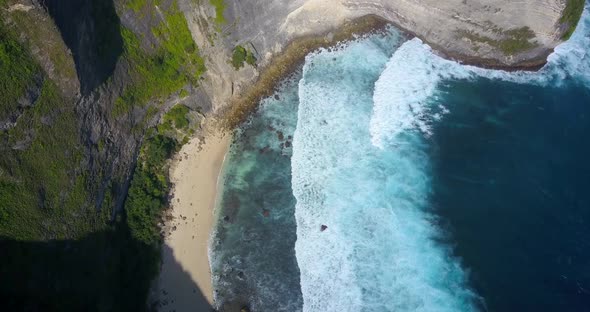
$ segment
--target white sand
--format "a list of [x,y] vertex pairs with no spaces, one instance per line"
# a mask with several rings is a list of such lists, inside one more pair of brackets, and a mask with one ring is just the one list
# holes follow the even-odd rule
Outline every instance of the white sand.
[[230,135],[221,135],[218,131],[209,132],[199,150],[200,140],[196,138],[192,140],[183,147],[173,162],[170,171],[170,177],[173,184],[171,206],[173,218],[166,226],[170,235],[166,238],[162,253],[162,265],[157,287],[158,294],[155,296],[162,306],[161,310],[179,311],[210,311],[213,298],[212,292],[210,266],[208,259],[208,242],[213,222],[213,215],[217,193],[217,183],[224,157],[230,144]]

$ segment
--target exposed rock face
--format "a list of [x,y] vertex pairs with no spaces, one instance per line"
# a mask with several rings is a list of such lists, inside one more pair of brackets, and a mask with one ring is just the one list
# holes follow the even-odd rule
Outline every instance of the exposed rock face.
[[428,42],[440,53],[465,62],[494,67],[537,67],[545,62],[546,57],[560,41],[565,29],[559,22],[567,0],[528,0],[522,1],[500,0],[294,0],[287,1],[273,0],[248,1],[226,0],[225,18],[227,22],[221,26],[221,36],[210,36],[218,26],[203,22],[215,15],[213,8],[205,6],[195,6],[193,1],[183,0],[183,9],[191,27],[195,40],[206,56],[208,71],[203,85],[205,91],[216,107],[220,107],[237,94],[258,75],[249,65],[237,72],[227,62],[235,45],[249,46],[255,51],[260,65],[264,66],[293,39],[308,35],[327,34],[345,22],[369,14],[378,15]]
[[[84,156],[81,164],[72,164],[72,168],[86,172],[87,187],[92,195],[88,200],[100,211],[106,193],[111,192],[116,210],[121,210],[127,191],[128,185],[145,129],[155,125],[169,108],[180,101],[178,94],[166,99],[154,99],[118,116],[113,115],[115,102],[131,82],[129,61],[122,57],[123,48],[120,27],[125,27],[142,38],[142,49],[148,54],[160,44],[151,31],[163,21],[161,15],[148,14],[156,9],[150,1],[150,11],[143,15],[134,13],[127,7],[129,0],[81,0],[74,3],[52,0],[11,0],[6,2],[7,8],[0,8],[0,22],[10,26],[17,34],[49,79],[55,83],[67,102],[68,110],[75,110],[77,117],[74,122],[79,125],[79,134]],[[4,131],[14,127],[24,108],[31,106],[40,93],[43,80],[39,78],[37,83],[31,85],[19,102],[18,110],[0,121],[0,130]],[[209,110],[207,100],[194,101],[200,93],[197,89],[193,94],[184,97],[182,103],[205,113]],[[29,142],[21,140],[8,147],[17,150],[25,149]],[[158,2],[161,7],[170,7],[175,0],[164,0]],[[157,108],[147,117],[147,112],[150,107]]]
[[[565,0],[535,0],[521,1],[499,0],[404,0],[398,1],[384,0],[380,1],[354,0],[339,0],[329,4],[324,1],[310,0],[288,15],[287,20],[290,24],[281,24],[281,31],[296,35],[309,31],[297,25],[304,25],[303,21],[308,21],[307,24],[321,24],[321,16],[334,16],[334,24],[338,18],[350,18],[368,14],[376,14],[398,25],[402,28],[447,51],[451,54],[490,59],[497,61],[499,65],[514,65],[546,53],[558,44],[563,33],[558,22],[565,5]],[[486,44],[485,40],[474,40],[470,38],[498,40],[507,39],[504,32],[528,26],[534,35],[533,41],[538,41],[538,49],[524,49],[515,53],[506,53],[502,48],[492,44]],[[472,36],[465,36],[465,33],[472,33]]]

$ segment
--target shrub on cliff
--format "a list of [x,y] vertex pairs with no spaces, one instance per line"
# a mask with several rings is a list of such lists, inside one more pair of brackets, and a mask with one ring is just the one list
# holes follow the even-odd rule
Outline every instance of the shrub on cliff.
[[22,46],[17,42],[14,34],[3,25],[3,21],[0,20],[0,114],[0,122],[18,109],[18,99],[23,96],[27,89],[33,82],[34,76],[39,73],[39,69]]
[[160,43],[155,52],[151,54],[146,53],[141,46],[139,37],[129,29],[122,28],[121,32],[124,43],[124,56],[131,66],[132,82],[128,85],[120,98],[116,100],[114,112],[116,116],[127,112],[135,106],[144,106],[152,99],[164,99],[187,84],[197,84],[199,79],[205,70],[204,62],[193,39],[183,14],[174,3],[163,15],[166,19],[152,30],[152,34],[158,39]]
[[561,38],[565,39],[569,39],[575,30],[580,19],[582,13],[584,9],[585,0],[567,0],[566,6],[562,14],[560,21],[561,23],[566,25],[567,29]]
[[159,134],[146,140],[142,149],[129,191],[125,206],[127,215],[127,220],[132,236],[142,242],[149,245],[156,245],[159,241],[159,230],[157,224],[159,217],[167,202],[167,196],[169,189],[169,184],[166,177],[166,171],[165,162],[177,148],[177,142],[173,139]]
[[234,48],[232,55],[231,63],[236,70],[239,69],[244,66],[244,63],[246,63],[253,66],[256,64],[256,58],[251,51],[247,50],[244,46],[239,45]]

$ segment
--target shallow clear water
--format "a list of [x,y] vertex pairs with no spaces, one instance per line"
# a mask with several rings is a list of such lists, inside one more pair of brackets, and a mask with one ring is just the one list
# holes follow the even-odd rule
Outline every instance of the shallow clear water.
[[297,88],[297,74],[292,79],[287,80],[276,95],[263,101],[259,110],[236,134],[224,164],[223,189],[217,214],[218,218],[211,247],[211,258],[214,294],[217,305],[227,306],[230,311],[238,310],[241,305],[250,304],[254,311],[296,311],[301,309],[302,303],[298,269],[293,248],[296,239],[294,214],[295,200],[291,191],[291,168],[290,164],[292,137],[295,128],[298,103]]
[[256,311],[590,311],[590,148],[587,137],[590,131],[590,19],[587,11],[571,40],[555,49],[544,69],[536,73],[509,73],[465,66],[436,57],[418,38],[406,41],[395,30],[361,39],[330,50],[322,50],[308,56],[300,76],[289,81],[276,96],[265,100],[259,111],[236,136],[225,170],[225,189],[219,210],[220,219],[212,252],[217,302],[249,302]]

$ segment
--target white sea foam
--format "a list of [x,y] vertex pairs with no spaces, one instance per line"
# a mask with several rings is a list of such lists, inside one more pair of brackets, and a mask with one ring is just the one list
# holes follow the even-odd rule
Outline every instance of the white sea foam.
[[565,80],[575,79],[590,87],[590,9],[587,5],[576,31],[568,41],[558,46],[548,58],[548,63],[539,72],[509,72],[498,70],[491,70],[468,66],[444,59],[434,54],[430,47],[417,38],[404,43],[394,54],[388,62],[384,71],[375,85],[373,117],[371,121],[371,132],[373,145],[383,148],[386,141],[392,140],[399,134],[407,130],[416,129],[427,135],[431,134],[430,125],[448,111],[437,101],[436,90],[440,83],[446,79],[472,79],[477,77],[529,84],[560,86]]
[[[322,51],[307,58],[299,88],[300,104],[292,160],[292,188],[297,201],[296,208],[297,231],[296,254],[301,273],[301,284],[305,311],[445,311],[472,310],[473,293],[465,286],[465,275],[456,259],[450,257],[447,248],[433,241],[440,234],[427,210],[430,187],[429,163],[422,136],[410,133],[399,139],[400,148],[385,150],[372,147],[369,126],[373,106],[372,99],[373,86],[390,55],[378,42],[367,40],[353,43],[337,51]],[[325,231],[321,231],[321,225],[329,226]]]
[[443,106],[428,105],[431,96],[435,91],[439,82],[444,79],[453,78],[468,78],[472,73],[455,63],[435,56],[427,45],[423,44],[421,40],[416,38],[405,43],[396,51],[387,64],[386,68],[375,85],[374,96],[374,111],[370,126],[372,135],[372,142],[375,146],[383,147],[383,139],[392,138],[409,129],[417,128],[426,134],[430,134],[430,124],[431,116],[439,115],[446,112]]
[[[463,65],[440,58],[418,39],[405,42],[389,57],[383,41],[358,41],[334,51],[322,51],[307,57],[299,90],[300,102],[297,125],[293,141],[292,180],[293,193],[297,200],[296,210],[297,230],[296,254],[301,273],[301,283],[305,311],[472,311],[477,297],[466,284],[466,275],[458,260],[452,257],[449,248],[437,240],[442,234],[433,221],[429,206],[431,184],[430,161],[426,153],[426,142],[432,123],[450,113],[437,98],[438,87],[444,80],[481,78],[540,85],[560,85],[563,80],[574,79],[590,86],[590,57],[589,16],[587,7],[577,30],[569,41],[557,47],[544,68],[537,73],[488,70]],[[328,225],[327,231],[320,231],[321,225]]]

